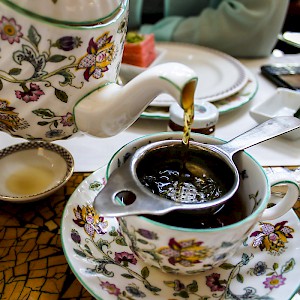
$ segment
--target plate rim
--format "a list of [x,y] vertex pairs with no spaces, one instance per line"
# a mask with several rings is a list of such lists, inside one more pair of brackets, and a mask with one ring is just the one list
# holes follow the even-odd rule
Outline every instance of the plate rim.
[[[249,96],[242,101],[237,104],[227,108],[228,109],[224,109],[224,106],[228,106],[226,105],[220,105],[218,108],[220,116],[221,115],[228,113],[239,108],[243,106],[249,102],[254,98],[257,93],[259,86],[258,81],[255,75],[249,71],[248,72],[248,77],[249,75],[248,81],[252,83],[255,86],[249,92]],[[141,115],[141,118],[157,120],[169,120],[169,113],[167,112],[163,114],[157,113],[153,113],[153,114],[143,111]],[[246,85],[238,92],[237,93],[223,99],[221,99],[217,101],[216,102],[225,100],[232,97],[238,97],[239,93],[243,92],[243,90],[247,88],[248,83],[246,83]],[[166,109],[169,107],[167,106],[163,106],[162,109]],[[152,106],[150,103],[149,107],[153,107],[154,108],[159,106]],[[217,103],[211,102],[215,105]]]
[[[243,87],[246,83],[248,78],[247,74],[247,70],[245,66],[237,59],[230,55],[226,53],[216,49],[200,45],[184,43],[172,42],[156,42],[156,48],[163,53],[159,59],[154,62],[151,66],[154,66],[163,63],[163,57],[167,55],[170,50],[190,49],[198,51],[202,56],[204,52],[205,53],[214,55],[219,58],[221,58],[225,60],[235,67],[240,76],[238,78],[236,82],[226,89],[216,94],[209,95],[204,97],[196,98],[198,100],[204,100],[212,102],[222,99],[231,95],[235,93]],[[155,103],[155,98],[152,102]],[[162,106],[162,104],[159,105]]]

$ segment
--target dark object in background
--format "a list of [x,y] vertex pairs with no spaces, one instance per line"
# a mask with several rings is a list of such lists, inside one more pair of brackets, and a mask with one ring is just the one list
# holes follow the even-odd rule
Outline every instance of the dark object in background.
[[261,66],[261,73],[267,78],[279,87],[281,87],[288,88],[293,90],[300,91],[300,64],[296,63],[291,63],[289,64],[283,64],[265,65]]

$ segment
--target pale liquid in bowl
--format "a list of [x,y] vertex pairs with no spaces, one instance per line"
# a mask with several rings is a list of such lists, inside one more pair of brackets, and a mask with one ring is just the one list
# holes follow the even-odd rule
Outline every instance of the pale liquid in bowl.
[[6,181],[6,186],[9,191],[14,194],[22,196],[38,194],[43,192],[51,188],[55,179],[55,174],[49,168],[41,166],[28,166],[16,171],[9,176]]

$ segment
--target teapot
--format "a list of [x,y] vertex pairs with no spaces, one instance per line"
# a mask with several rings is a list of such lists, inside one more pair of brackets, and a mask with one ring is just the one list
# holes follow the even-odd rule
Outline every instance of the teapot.
[[120,68],[127,27],[129,0],[0,0],[0,129],[13,136],[20,137],[30,140],[43,140],[50,141],[67,138],[79,131],[99,137],[113,136],[131,125],[155,97],[161,93],[169,93],[182,107],[185,94],[193,94],[197,81],[197,76],[193,70],[179,63],[165,63],[148,69],[123,86],[116,84]]

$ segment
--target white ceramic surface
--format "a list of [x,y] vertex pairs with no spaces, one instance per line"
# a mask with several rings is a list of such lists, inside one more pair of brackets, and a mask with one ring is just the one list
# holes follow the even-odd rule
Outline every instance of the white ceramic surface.
[[[248,79],[246,68],[236,59],[224,53],[207,47],[177,43],[167,43],[159,42],[157,45],[157,49],[163,52],[153,65],[169,62],[177,62],[182,63],[193,69],[198,76],[198,83],[195,94],[195,101],[200,100],[215,101],[223,99],[236,93],[245,85]],[[154,99],[151,104],[153,106],[169,106],[174,100],[169,95],[163,94]]]
[[65,208],[62,219],[61,230],[63,249],[70,267],[80,282],[96,299],[103,300],[136,299],[188,299],[192,300],[207,299],[270,299],[275,300],[290,299],[298,290],[300,282],[300,223],[294,212],[290,211],[282,217],[275,220],[264,222],[255,226],[236,254],[222,266],[198,275],[188,276],[166,274],[135,259],[132,251],[125,243],[124,238],[120,235],[118,221],[114,218],[102,218],[95,214],[92,207],[94,198],[105,184],[105,175],[106,165],[95,172],[81,183],[69,200]]
[[[256,78],[253,73],[247,71],[248,80],[245,86],[240,90],[236,93],[228,97],[212,102],[218,109],[220,115],[228,113],[234,111],[247,103],[252,100],[256,93],[258,89],[258,83]],[[169,119],[169,106],[162,106],[164,107],[157,106],[150,104],[146,109],[141,115],[142,118],[157,119]]]
[[23,9],[26,13],[33,14],[58,22],[65,24],[75,23],[76,24],[94,24],[100,22],[116,13],[116,12],[120,7],[123,0],[54,0],[42,0],[5,0],[1,1],[11,4],[14,9]]
[[16,202],[27,202],[41,199],[47,197],[65,184],[71,176],[73,172],[74,162],[70,153],[62,147],[57,145],[41,142],[27,142],[8,147],[0,151],[0,199],[5,201]]
[[[284,88],[278,88],[273,95],[252,108],[250,110],[250,114],[257,122],[261,123],[267,120],[276,116],[293,116],[296,111],[300,108],[300,92],[294,91],[290,89]],[[300,139],[300,129],[296,129],[283,135],[283,137],[293,140]]]
[[[170,94],[180,105],[185,87],[197,81],[197,76],[192,69],[179,63],[160,64],[149,69],[133,79],[130,83],[122,87],[116,83],[120,68],[127,26],[129,4],[129,0],[123,0],[120,4],[120,9],[111,17],[109,21],[96,23],[91,26],[67,24],[63,24],[31,15],[30,11],[15,8],[10,2],[0,0],[0,9],[2,16],[0,20],[1,44],[0,69],[1,77],[0,120],[0,129],[14,136],[30,140],[45,140],[50,141],[68,138],[79,131],[85,132],[99,137],[113,136],[127,128],[138,119],[140,115],[153,99],[162,92]],[[58,0],[52,3],[61,7],[65,1]],[[85,2],[85,6],[96,2]]]

